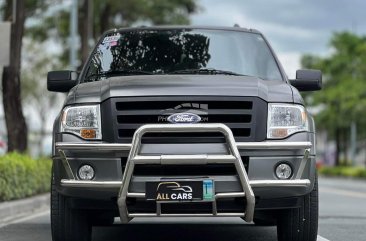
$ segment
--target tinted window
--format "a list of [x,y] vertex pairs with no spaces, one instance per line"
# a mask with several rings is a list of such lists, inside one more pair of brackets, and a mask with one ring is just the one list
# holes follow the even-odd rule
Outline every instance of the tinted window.
[[[176,71],[190,69],[198,69],[207,68],[234,72],[241,75],[255,76],[267,80],[281,80],[282,78],[275,60],[269,48],[261,35],[254,33],[218,30],[186,30],[181,29],[177,30],[135,30],[127,32],[114,33],[104,37],[94,53],[88,69],[86,77],[87,81],[94,81],[105,77],[96,75],[104,72],[111,71],[127,70],[148,72],[152,74],[175,74]],[[121,73],[121,75],[134,73]]]

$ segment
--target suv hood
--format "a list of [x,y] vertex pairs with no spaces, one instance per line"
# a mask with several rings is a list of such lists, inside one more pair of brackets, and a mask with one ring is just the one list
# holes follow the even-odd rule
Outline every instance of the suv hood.
[[105,80],[80,84],[71,90],[66,100],[65,105],[81,103],[101,102],[112,97],[157,96],[228,96],[259,97],[268,102],[281,102],[294,103],[293,92],[289,84],[283,81],[267,81],[254,77],[244,76],[210,75],[143,75],[139,76],[122,76],[109,78]]

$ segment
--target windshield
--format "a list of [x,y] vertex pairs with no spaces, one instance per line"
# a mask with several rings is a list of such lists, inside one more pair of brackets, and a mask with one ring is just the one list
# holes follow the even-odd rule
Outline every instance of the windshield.
[[115,75],[160,74],[222,74],[254,76],[266,80],[282,80],[281,74],[274,58],[267,44],[260,34],[236,31],[188,29],[176,29],[174,30],[135,30],[112,33],[104,37],[94,52],[91,60],[87,68],[86,81],[95,81]]

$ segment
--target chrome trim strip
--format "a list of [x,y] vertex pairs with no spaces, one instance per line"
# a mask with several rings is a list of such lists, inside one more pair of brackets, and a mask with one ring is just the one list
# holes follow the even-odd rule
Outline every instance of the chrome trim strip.
[[69,178],[75,179],[75,177],[70,166],[66,156],[63,150],[58,150],[59,154],[61,158],[62,163],[65,169],[66,173]]
[[[311,185],[310,179],[303,179],[297,180],[252,180],[248,182],[253,188],[270,187],[307,187]],[[79,180],[61,179],[61,186],[68,187],[94,188],[120,188],[122,184],[122,181],[87,181]],[[128,193],[128,197],[141,198],[145,197],[145,193]],[[216,193],[217,198],[224,198],[229,197],[227,193]],[[231,197],[243,197],[244,193],[242,191],[237,193],[229,193],[234,196]]]
[[146,194],[144,193],[129,193],[128,192],[127,197],[136,198],[145,198],[146,196]]
[[262,150],[266,149],[270,150],[275,149],[304,149],[311,148],[312,146],[311,142],[280,142],[270,141],[266,141],[264,142],[237,142],[236,144],[238,149],[262,149]]
[[296,179],[294,180],[256,180],[250,181],[250,185],[254,188],[267,187],[309,187],[311,183],[309,179]]
[[216,199],[225,198],[230,198],[241,197],[245,197],[245,193],[243,192],[232,192],[228,193],[219,193],[215,194]]
[[199,165],[203,165],[213,163],[235,163],[236,159],[233,155],[164,155],[146,156],[136,155],[132,160],[136,164],[144,164],[148,163],[151,164],[174,165],[184,164]]
[[302,176],[305,169],[305,167],[309,159],[310,151],[310,149],[305,149],[303,158],[302,158],[299,168],[297,172],[296,179],[300,179]]
[[[267,141],[262,142],[236,142],[237,149],[242,150],[246,150],[250,149],[257,150],[293,149],[307,149],[312,147],[311,142],[283,142]],[[114,151],[130,151],[132,146],[130,143],[126,144],[118,143],[83,143],[61,142],[56,142],[55,145],[57,149],[68,150],[91,150]]]
[[162,213],[158,214],[152,213],[131,213],[128,215],[132,218],[137,217],[245,217],[245,213],[217,213],[216,215],[212,213],[202,213],[182,214],[172,214]]
[[71,187],[90,188],[120,188],[122,184],[122,182],[120,181],[96,181],[78,180],[62,179],[61,182],[61,186],[67,187]]
[[94,143],[83,143],[63,142],[56,142],[54,146],[58,149],[69,150],[96,150],[101,151],[99,150],[106,151],[128,151],[130,150],[132,145],[131,144],[111,143],[100,143],[102,142]]

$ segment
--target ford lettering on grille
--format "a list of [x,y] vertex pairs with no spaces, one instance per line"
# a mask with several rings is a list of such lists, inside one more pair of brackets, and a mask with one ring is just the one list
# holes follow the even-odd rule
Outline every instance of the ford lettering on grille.
[[197,123],[201,121],[201,117],[195,114],[191,113],[175,113],[177,114],[170,115],[167,119],[169,122],[174,123]]

